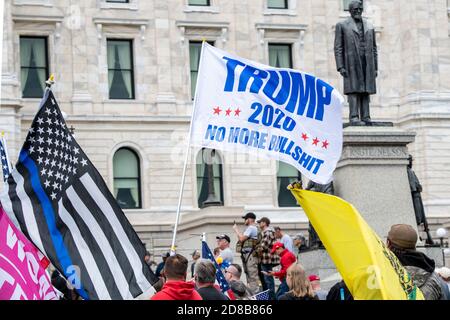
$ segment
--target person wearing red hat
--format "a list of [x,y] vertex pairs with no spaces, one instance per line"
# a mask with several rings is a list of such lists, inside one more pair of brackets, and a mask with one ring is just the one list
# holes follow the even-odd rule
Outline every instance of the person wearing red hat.
[[320,282],[320,277],[314,274],[313,274],[308,277],[308,278],[310,282],[315,293],[319,299],[320,300],[326,300],[326,299],[328,292],[324,290],[321,289]]
[[280,260],[281,270],[277,272],[269,271],[271,272],[263,272],[264,274],[272,276],[279,278],[281,283],[276,293],[277,300],[284,294],[290,290],[286,282],[286,278],[287,270],[292,264],[296,263],[296,258],[294,254],[285,248],[283,243],[277,241],[272,247],[271,254],[276,254],[280,256]]

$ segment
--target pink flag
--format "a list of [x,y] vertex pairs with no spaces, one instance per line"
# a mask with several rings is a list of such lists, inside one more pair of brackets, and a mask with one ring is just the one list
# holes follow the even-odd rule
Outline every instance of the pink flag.
[[0,300],[53,300],[57,299],[57,295],[45,270],[46,265],[48,265],[47,261],[34,245],[16,228],[2,208],[0,206]]

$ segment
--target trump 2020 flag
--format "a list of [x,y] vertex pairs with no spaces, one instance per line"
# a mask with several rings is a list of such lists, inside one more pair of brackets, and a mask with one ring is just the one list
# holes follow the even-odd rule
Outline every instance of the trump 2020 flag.
[[192,133],[192,145],[229,151],[255,153],[291,164],[309,179],[321,184],[329,183],[341,155],[343,139],[342,106],[344,99],[338,91],[326,82],[312,75],[290,69],[274,68],[241,58],[223,51],[203,42],[194,106]]
[[31,242],[17,229],[0,206],[0,300],[57,300],[57,295],[45,270],[48,265],[47,261]]
[[74,139],[67,127],[52,92],[47,90],[40,108],[32,123],[15,168],[11,173],[0,198],[5,211],[17,218],[21,230],[67,279],[84,299],[132,299],[142,294],[154,291],[152,284],[158,280],[143,259],[146,251],[144,246],[106,185],[100,174]]

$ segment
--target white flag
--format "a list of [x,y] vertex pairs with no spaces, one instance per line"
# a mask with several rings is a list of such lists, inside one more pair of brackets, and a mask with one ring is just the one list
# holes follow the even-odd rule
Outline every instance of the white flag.
[[332,180],[332,176],[341,155],[343,139],[342,106],[344,99],[337,90],[322,80],[309,74],[289,69],[271,67],[241,58],[218,49],[204,42],[202,50],[194,107],[192,134],[192,144],[197,146],[229,151],[254,153],[276,159],[292,165],[308,178],[320,184],[327,184]]

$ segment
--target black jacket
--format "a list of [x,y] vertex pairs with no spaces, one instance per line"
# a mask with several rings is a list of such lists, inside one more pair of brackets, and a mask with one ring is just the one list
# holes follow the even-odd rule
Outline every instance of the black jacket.
[[203,300],[228,300],[228,298],[222,293],[213,286],[209,287],[206,287],[197,289],[198,294],[199,293]]
[[[330,290],[326,298],[326,300],[354,300],[349,290],[345,284],[343,280],[334,285]],[[341,294],[341,290],[342,288],[344,294],[342,298]]]

